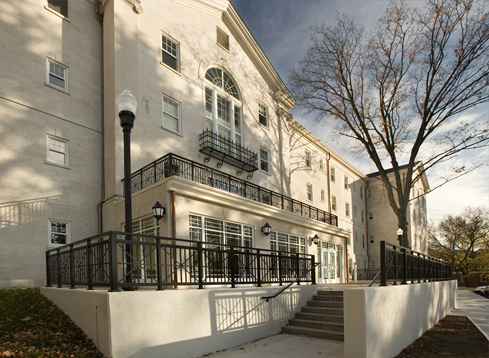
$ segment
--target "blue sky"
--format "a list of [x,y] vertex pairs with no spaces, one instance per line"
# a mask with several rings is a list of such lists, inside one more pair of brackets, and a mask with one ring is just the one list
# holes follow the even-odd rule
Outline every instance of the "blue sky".
[[[367,29],[373,29],[378,19],[389,2],[389,0],[236,0],[230,0],[282,79],[287,85],[290,70],[297,67],[309,47],[311,31],[310,25],[318,23],[333,24],[336,14],[348,14],[364,24]],[[454,164],[467,164],[475,159],[479,162],[484,159],[487,163],[480,168],[431,192],[427,197],[428,211],[428,219],[437,222],[445,215],[459,215],[466,206],[489,206],[489,148],[475,152],[468,153],[455,159]],[[365,173],[378,171],[369,158],[350,155],[347,142],[337,140],[327,121],[316,122],[314,118],[308,118],[295,108],[292,112],[296,120]],[[483,120],[488,121],[489,104],[484,104],[471,114],[484,115]],[[431,187],[435,187],[440,181],[435,172],[428,172],[428,177]],[[411,0],[407,2],[412,6],[422,6],[426,1]],[[451,165],[446,163],[445,168],[439,168],[438,173],[441,173]]]

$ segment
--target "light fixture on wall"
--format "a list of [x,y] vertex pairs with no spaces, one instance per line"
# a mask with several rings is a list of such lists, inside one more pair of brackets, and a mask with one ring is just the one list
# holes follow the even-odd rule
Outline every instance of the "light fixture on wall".
[[271,227],[268,223],[267,221],[263,227],[262,226],[262,231],[265,236],[266,236],[270,235],[271,231]]
[[401,246],[401,244],[403,233],[403,231],[400,227],[397,231],[398,240],[399,242],[399,246]]
[[317,245],[319,245],[320,241],[320,239],[318,235],[319,234],[315,234],[315,236],[311,238],[312,242]]
[[165,215],[166,209],[157,201],[152,208],[153,214],[157,222]]

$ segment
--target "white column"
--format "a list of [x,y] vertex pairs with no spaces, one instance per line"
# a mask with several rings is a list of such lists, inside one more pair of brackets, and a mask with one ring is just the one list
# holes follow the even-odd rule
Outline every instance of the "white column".
[[213,89],[212,92],[212,107],[213,127],[213,132],[217,134],[218,132],[218,112],[217,107],[218,109],[217,98],[217,93],[216,89]]

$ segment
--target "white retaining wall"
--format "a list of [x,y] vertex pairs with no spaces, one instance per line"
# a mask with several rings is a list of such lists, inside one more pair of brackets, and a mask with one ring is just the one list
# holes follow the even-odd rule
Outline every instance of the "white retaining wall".
[[457,293],[457,281],[449,281],[379,287],[375,287],[344,290],[345,324],[345,358],[387,358],[394,357],[449,313],[456,307]]
[[165,357],[182,358],[194,357],[239,345],[263,337],[280,332],[282,328],[307,302],[317,290],[318,286],[302,285],[293,286],[276,298],[267,302],[260,297],[276,293],[280,287],[252,288],[230,288],[208,289],[121,292],[93,291],[78,289],[41,288],[41,292],[61,309],[92,339],[99,349],[106,357],[121,358]]

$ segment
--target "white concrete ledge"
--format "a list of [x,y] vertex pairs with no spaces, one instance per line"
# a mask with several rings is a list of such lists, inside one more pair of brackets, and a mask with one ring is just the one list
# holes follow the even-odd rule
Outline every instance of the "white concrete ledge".
[[453,310],[456,306],[457,294],[457,281],[448,281],[381,287],[359,288],[344,291],[345,323],[345,358],[389,358],[395,356]]
[[41,288],[41,292],[61,309],[92,339],[99,349],[106,357],[125,358],[161,357],[184,358],[193,357],[250,342],[256,339],[280,332],[282,328],[307,302],[317,290],[318,286],[309,285],[293,286],[276,298],[267,302],[260,297],[275,294],[281,287],[245,288],[227,288],[196,290],[176,290],[123,292],[91,291],[76,289]]

